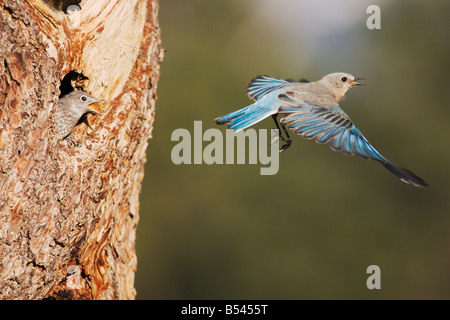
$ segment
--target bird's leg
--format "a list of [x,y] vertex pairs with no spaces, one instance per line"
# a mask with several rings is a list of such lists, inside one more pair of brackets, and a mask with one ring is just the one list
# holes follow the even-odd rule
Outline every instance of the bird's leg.
[[286,142],[286,139],[282,136],[280,127],[279,126],[277,119],[278,114],[274,114],[273,116],[272,114],[272,117],[275,123],[278,130],[279,136],[279,137],[282,141]]
[[279,124],[278,123],[277,118],[278,114],[276,114],[272,115],[272,119],[273,118],[277,128],[279,132],[279,137],[282,138],[280,139],[286,143],[280,148],[280,153],[284,151],[289,148],[292,142],[287,130],[284,125],[284,124],[281,123],[281,125],[286,136],[286,138],[282,136]]
[[71,136],[71,134],[68,135],[68,136],[64,138],[65,140],[72,143],[73,145],[78,147],[79,145]]
[[280,149],[280,153],[288,149],[290,146],[292,142],[292,140],[289,135],[287,130],[283,123],[281,123],[281,125],[286,135],[286,139],[285,142],[286,142]]

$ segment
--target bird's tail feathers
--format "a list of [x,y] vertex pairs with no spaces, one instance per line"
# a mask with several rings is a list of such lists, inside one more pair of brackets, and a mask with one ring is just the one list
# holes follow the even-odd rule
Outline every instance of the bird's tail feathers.
[[387,161],[384,161],[380,163],[382,163],[384,167],[397,177],[402,181],[417,187],[428,187],[428,184],[423,180],[410,171],[401,167],[398,166],[391,162]]
[[239,117],[245,114],[249,107],[248,105],[247,107],[243,108],[225,115],[214,119],[214,122],[217,124],[225,124],[229,123],[232,119]]
[[217,118],[214,120],[216,124],[226,124],[227,128],[239,131],[249,127],[264,119],[272,114],[274,114],[273,110],[262,108],[254,107],[254,104],[244,108]]

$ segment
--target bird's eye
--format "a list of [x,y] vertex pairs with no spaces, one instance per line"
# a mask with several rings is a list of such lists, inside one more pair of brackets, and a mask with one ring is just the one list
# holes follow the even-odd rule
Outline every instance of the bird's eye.
[[87,101],[87,97],[83,95],[83,96],[80,97],[81,101],[86,102]]
[[347,81],[347,77],[342,77],[341,80],[342,82],[346,82]]

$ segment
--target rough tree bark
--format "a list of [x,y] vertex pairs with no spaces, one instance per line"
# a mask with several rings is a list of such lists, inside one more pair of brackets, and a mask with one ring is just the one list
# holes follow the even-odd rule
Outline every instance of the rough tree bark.
[[[135,251],[135,233],[138,221],[139,197],[145,161],[147,142],[151,135],[161,54],[160,33],[157,20],[158,0],[85,0],[81,1],[51,0],[1,0],[0,5],[0,299],[131,299],[135,297],[134,278],[137,262]],[[104,116],[88,116],[92,131],[84,124],[78,125],[73,136],[80,146],[76,148],[66,141],[57,139],[54,127],[54,116],[59,96],[71,90],[70,83],[98,98],[107,101],[93,106]],[[82,11],[65,12],[68,6],[78,4]]]

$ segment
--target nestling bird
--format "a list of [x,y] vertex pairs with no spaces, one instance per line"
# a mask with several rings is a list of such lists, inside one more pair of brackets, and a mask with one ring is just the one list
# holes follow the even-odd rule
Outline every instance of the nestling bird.
[[396,165],[384,157],[375,149],[355,126],[348,115],[340,108],[339,101],[351,87],[362,85],[359,81],[365,79],[356,77],[347,73],[339,72],[329,74],[315,82],[285,80],[263,76],[259,76],[251,81],[247,89],[247,95],[256,102],[244,108],[215,119],[216,124],[226,124],[227,128],[239,131],[249,127],[270,116],[274,119],[276,126],[280,130],[277,120],[278,113],[284,116],[280,122],[286,137],[282,136],[280,131],[280,137],[285,143],[280,149],[280,153],[291,146],[291,139],[286,128],[291,129],[294,133],[309,139],[314,139],[318,143],[329,143],[331,149],[342,152],[347,155],[356,155],[366,159],[371,159],[379,162],[402,181],[417,187],[428,187],[427,183],[413,173]]
[[91,108],[89,104],[105,101],[100,99],[95,98],[83,91],[74,91],[61,98],[58,102],[58,108],[55,117],[55,125],[57,133],[57,137],[60,139],[65,139],[70,141],[76,145],[78,145],[70,136],[72,131],[86,113],[89,113],[101,115],[99,112]]

